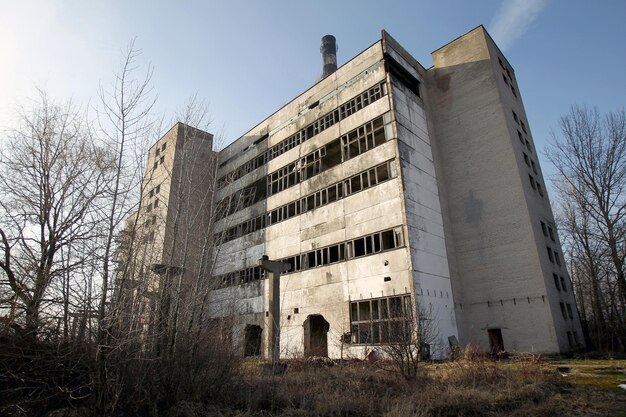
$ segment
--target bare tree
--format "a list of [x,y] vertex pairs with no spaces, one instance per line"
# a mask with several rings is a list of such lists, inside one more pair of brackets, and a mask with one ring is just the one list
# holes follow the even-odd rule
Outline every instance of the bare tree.
[[71,103],[61,106],[51,102],[41,90],[39,100],[32,111],[22,111],[19,127],[11,133],[8,145],[0,156],[0,220],[1,254],[0,266],[6,277],[5,284],[12,295],[13,317],[26,334],[34,336],[43,328],[41,313],[46,308],[54,317],[58,317],[55,307],[59,293],[50,292],[62,280],[66,291],[57,306],[63,304],[66,336],[69,310],[69,296],[67,290],[72,280],[72,274],[88,262],[88,254],[72,254],[72,248],[96,238],[94,225],[97,221],[97,206],[104,195],[111,167],[110,153],[93,143],[92,135],[83,118]]
[[[126,220],[137,207],[141,191],[143,162],[146,146],[153,132],[154,124],[150,115],[156,99],[149,84],[153,73],[150,67],[143,76],[136,77],[140,53],[132,40],[122,57],[119,71],[110,90],[101,87],[100,92],[101,108],[98,119],[100,130],[105,142],[109,144],[114,155],[113,174],[106,196],[107,204],[103,206],[103,233],[101,257],[100,296],[97,309],[98,331],[97,369],[95,383],[96,398],[95,403],[98,410],[102,412],[114,409],[117,396],[118,385],[113,386],[109,384],[109,377],[114,377],[113,373],[108,374],[108,356],[115,342],[112,338],[112,329],[118,318],[116,310],[109,311],[111,282],[114,276],[114,259],[116,236],[121,234]],[[122,283],[126,277],[126,273],[122,273]],[[131,239],[131,252],[133,239]]]
[[566,236],[565,242],[568,247],[570,273],[577,291],[579,308],[583,322],[596,348],[612,350],[615,341],[622,351],[625,343],[624,316],[626,312],[626,273],[624,264],[626,255],[626,118],[624,111],[609,114],[602,118],[598,111],[582,107],[573,107],[570,113],[560,119],[560,135],[554,134],[546,154],[559,173],[552,181],[559,193],[561,223]]
[[425,307],[417,297],[413,304],[409,297],[405,297],[402,305],[398,304],[395,308],[391,306],[389,312],[391,319],[384,322],[384,326],[381,326],[381,344],[379,348],[390,362],[395,370],[405,378],[411,380],[416,378],[420,361],[430,356],[431,351],[438,340],[439,334],[432,306]]

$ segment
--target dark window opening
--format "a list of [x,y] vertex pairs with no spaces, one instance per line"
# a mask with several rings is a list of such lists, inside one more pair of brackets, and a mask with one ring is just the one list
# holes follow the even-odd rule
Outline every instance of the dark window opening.
[[[231,172],[224,175],[218,181],[218,188],[222,188],[227,184],[240,178],[246,174],[266,164],[271,160],[284,153],[294,148],[315,135],[364,107],[376,101],[386,94],[384,83],[373,87],[347,102],[342,105],[337,109],[323,116],[303,129],[272,147],[260,155],[246,162]],[[270,135],[266,134],[254,142],[255,146]],[[220,167],[225,166],[228,161],[220,163]]]
[[560,277],[561,286],[564,292],[568,291],[567,290],[566,284],[565,282],[565,278],[561,276]]
[[552,249],[550,247],[546,247],[546,248],[550,262],[553,263],[554,263],[554,259]]
[[553,274],[553,278],[555,286],[559,292],[560,290],[561,292],[561,287],[559,283],[559,276],[558,278],[557,274]]

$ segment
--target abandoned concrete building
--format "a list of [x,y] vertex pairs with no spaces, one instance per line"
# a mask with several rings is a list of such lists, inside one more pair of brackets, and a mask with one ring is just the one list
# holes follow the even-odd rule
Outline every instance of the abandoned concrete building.
[[[568,352],[582,343],[582,332],[537,154],[513,68],[481,25],[433,52],[433,67],[425,68],[384,31],[380,40],[337,69],[333,37],[323,37],[324,78],[217,154],[217,174],[190,173],[190,178],[213,197],[188,201],[188,212],[202,212],[188,233],[199,233],[213,216],[212,239],[219,244],[211,274],[204,277],[216,284],[211,293],[216,315],[233,315],[232,340],[241,355],[270,355],[271,299],[269,280],[258,262],[262,256],[289,264],[280,276],[280,299],[278,317],[281,355],[350,356],[361,357],[378,345],[394,342],[387,329],[397,325],[416,328],[421,320],[432,320],[438,333],[429,350],[441,356],[451,344],[474,344],[486,350]],[[147,225],[168,223],[174,208],[168,203],[176,189],[160,171],[172,173],[184,165],[204,166],[211,164],[212,135],[197,130],[197,140],[181,141],[180,123],[151,148],[144,196]],[[160,258],[175,248],[165,226],[154,238],[161,242]],[[430,313],[428,317],[416,317],[416,304]],[[181,151],[195,142],[194,152]]]

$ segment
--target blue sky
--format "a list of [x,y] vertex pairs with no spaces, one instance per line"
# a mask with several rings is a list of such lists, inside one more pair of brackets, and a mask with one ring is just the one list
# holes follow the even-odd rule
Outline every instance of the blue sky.
[[192,94],[209,103],[215,131],[221,131],[227,144],[317,81],[321,73],[320,38],[326,34],[336,35],[339,44],[338,61],[340,65],[379,39],[383,27],[426,67],[431,65],[430,52],[480,24],[484,24],[514,67],[536,144],[540,150],[560,117],[574,104],[597,106],[602,112],[624,108],[626,99],[626,1],[539,0],[411,1],[227,1],[98,1],[72,0],[58,1],[0,0],[0,128],[10,127],[14,120],[14,109],[29,102],[36,84],[60,101],[69,98],[82,105],[95,101],[99,83],[109,84],[119,61],[120,53],[133,37],[142,52],[141,63],[154,65],[153,88],[159,95],[157,110],[169,124],[177,110]]

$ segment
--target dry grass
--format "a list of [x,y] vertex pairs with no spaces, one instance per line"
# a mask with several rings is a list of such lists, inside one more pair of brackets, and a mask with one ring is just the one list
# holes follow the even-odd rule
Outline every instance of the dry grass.
[[469,355],[458,361],[421,366],[418,381],[408,382],[400,376],[382,370],[374,365],[361,362],[332,366],[319,362],[310,363],[299,361],[292,363],[283,376],[263,375],[259,363],[246,363],[241,380],[220,407],[206,407],[186,412],[178,409],[167,417],[234,416],[241,417],[274,416],[291,417],[328,416],[442,417],[465,416],[623,416],[622,411],[626,409],[626,394],[590,386],[573,384],[559,374],[552,365],[533,355],[518,357],[507,363],[489,361],[485,356]]

